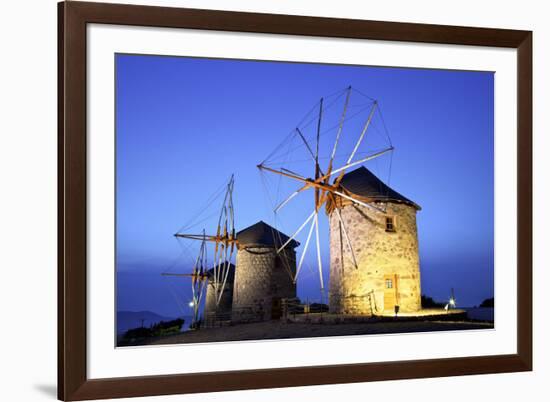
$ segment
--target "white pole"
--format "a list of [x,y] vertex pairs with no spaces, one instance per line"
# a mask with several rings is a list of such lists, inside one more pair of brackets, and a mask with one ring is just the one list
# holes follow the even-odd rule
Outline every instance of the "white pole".
[[229,256],[230,257],[226,259],[226,266],[225,273],[221,289],[220,293],[218,297],[218,304],[221,300],[221,298],[226,285],[227,279],[228,278],[231,265],[230,266],[230,261],[232,258],[234,251],[232,247]]
[[315,216],[316,212],[315,209],[312,213],[306,220],[290,238],[277,250],[277,253],[279,253],[293,240],[296,235],[298,235],[308,222]]
[[[358,267],[355,255],[353,249],[351,245],[351,242],[340,211],[339,208],[335,208],[345,236],[347,244],[350,250],[355,268],[357,269]],[[342,263],[343,265],[343,260]]]
[[337,173],[349,168],[365,162],[376,158],[394,149],[395,148],[391,147],[384,150],[371,155],[357,161],[351,163],[347,163],[347,164],[339,168],[334,170],[330,173],[329,177]]
[[274,212],[278,212],[281,209],[293,198],[301,192],[304,188],[303,186],[302,188],[301,188],[293,193],[275,208]]
[[324,289],[324,285],[322,273],[322,264],[321,259],[320,240],[319,231],[318,214],[316,210],[315,215],[316,239],[317,251],[318,267],[320,280],[321,288],[322,293]]
[[378,102],[374,101],[373,106],[370,113],[366,123],[360,136],[357,142],[353,151],[348,159],[347,163],[350,163],[358,149],[364,137],[373,117],[374,113],[376,109],[377,103]]
[[296,282],[296,280],[303,264],[303,263],[308,247],[313,231],[315,225],[315,221],[313,221],[310,227],[310,228],[306,242],[304,246],[304,249],[301,256],[297,270],[295,275],[294,282]]
[[343,111],[340,121],[339,128],[337,133],[335,142],[333,148],[329,165],[331,165],[336,153],[337,147],[342,130],[348,105],[351,92],[351,85],[348,89]]
[[385,213],[385,211],[379,208],[369,204],[363,202],[349,196],[345,194],[338,191],[334,191],[334,193],[355,203],[371,209],[375,210],[379,212]]

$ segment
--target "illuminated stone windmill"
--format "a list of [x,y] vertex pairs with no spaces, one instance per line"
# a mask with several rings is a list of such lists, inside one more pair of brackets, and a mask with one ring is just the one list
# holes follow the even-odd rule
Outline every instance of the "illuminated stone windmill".
[[[269,157],[257,166],[260,170],[273,173],[299,183],[299,187],[275,207],[276,213],[301,193],[311,189],[313,205],[311,213],[287,241],[292,241],[309,223],[309,230],[298,266],[295,279],[299,276],[314,229],[316,233],[317,263],[322,293],[324,289],[319,227],[319,212],[324,208],[329,220],[330,242],[330,280],[329,307],[331,312],[351,314],[379,314],[393,312],[399,306],[400,311],[414,312],[420,308],[420,279],[416,225],[416,212],[420,207],[391,189],[364,167],[352,171],[348,171],[394,150],[388,135],[386,145],[379,150],[364,152],[368,130],[378,112],[380,126],[385,128],[376,100],[366,97],[365,113],[358,133],[353,140],[349,134],[343,134],[344,125],[349,119],[350,100],[352,93],[361,93],[349,87],[337,96],[343,98],[343,107],[335,125],[326,130],[321,126],[327,107],[323,98],[319,101],[315,118],[317,124],[313,139],[308,140],[299,126],[289,140],[298,139],[313,165],[313,177],[297,173],[288,166],[275,167]],[[335,133],[334,143],[328,149],[326,166],[321,166],[320,137],[331,130]],[[349,140],[349,148],[337,167],[335,162],[340,143],[345,139]],[[362,117],[361,112],[354,112],[352,118]],[[330,106],[337,102],[330,99]]]
[[[355,199],[378,206],[382,210],[373,210],[344,198],[336,197],[326,204],[330,228],[330,311],[335,313],[358,314],[394,314],[396,306],[399,306],[399,312],[412,313],[421,309],[421,295],[416,212],[421,209],[418,205],[387,186],[364,166],[343,175],[340,186]],[[343,248],[343,240],[344,226],[341,222],[345,222],[347,233],[351,240],[352,248]],[[356,260],[358,269],[353,268]]]

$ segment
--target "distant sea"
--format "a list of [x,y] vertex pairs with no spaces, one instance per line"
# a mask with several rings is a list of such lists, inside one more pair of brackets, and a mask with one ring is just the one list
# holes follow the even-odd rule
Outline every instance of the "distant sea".
[[460,308],[466,311],[469,319],[483,321],[489,321],[494,322],[494,308],[490,307],[474,307],[472,308]]

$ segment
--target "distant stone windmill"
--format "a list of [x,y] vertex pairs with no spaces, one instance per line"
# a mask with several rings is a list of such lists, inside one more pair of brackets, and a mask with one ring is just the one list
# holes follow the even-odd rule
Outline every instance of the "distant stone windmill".
[[[297,196],[307,190],[313,190],[312,211],[287,241],[291,242],[309,224],[309,230],[296,272],[295,281],[301,271],[313,231],[316,230],[317,263],[322,293],[324,289],[319,228],[319,212],[324,207],[329,219],[330,241],[330,290],[329,299],[330,311],[337,313],[360,314],[373,314],[397,311],[417,311],[420,307],[420,279],[416,222],[416,212],[420,207],[391,189],[366,168],[362,167],[350,172],[353,168],[392,152],[394,148],[388,135],[376,101],[349,87],[329,99],[331,108],[341,98],[343,107],[336,124],[326,129],[323,125],[323,118],[328,108],[326,99],[321,98],[316,107],[316,129],[312,140],[308,140],[300,124],[285,141],[290,142],[297,140],[312,164],[313,177],[298,173],[289,166],[279,164],[289,158],[273,158],[277,150],[257,166],[261,171],[269,172],[299,183],[299,187],[275,207],[276,214]],[[361,111],[366,111],[360,130],[338,166],[334,162],[343,138],[351,139],[349,135],[344,134],[344,124],[351,118],[362,118]],[[380,125],[385,131],[387,143],[382,149],[364,153],[367,134],[376,115],[380,121]],[[329,150],[326,167],[321,165],[320,137],[331,131],[336,135]],[[353,105],[357,111],[348,116],[352,92],[368,102]],[[297,149],[284,143],[278,149]],[[312,118],[304,126],[311,125]]]
[[[206,289],[206,296],[204,308],[204,318],[205,326],[209,327],[221,325],[230,321],[231,317],[233,301],[235,276],[235,265],[227,261],[228,269],[227,277],[225,279],[221,274],[217,279],[215,275],[215,268],[211,268],[206,272],[208,283]],[[225,280],[225,284],[221,283]],[[225,260],[223,263],[226,264]]]
[[163,272],[160,274],[164,276],[187,277],[191,277],[192,300],[189,306],[193,308],[193,318],[191,326],[192,328],[196,328],[200,321],[200,306],[203,298],[204,290],[208,278],[208,274],[206,270],[207,256],[206,240],[204,240],[205,236],[203,233],[203,238],[198,255],[192,269],[192,273],[179,273]]
[[236,322],[242,322],[263,321],[281,318],[283,300],[296,299],[296,285],[293,279],[296,272],[296,257],[295,248],[299,246],[298,241],[290,240],[287,235],[277,230],[263,221],[259,221],[237,233],[238,243],[238,249],[235,281],[233,293],[232,319]]
[[[219,308],[221,316],[227,309],[227,293],[228,281],[232,288],[232,279],[234,275],[234,266],[231,262],[234,257],[237,242],[234,221],[233,191],[234,185],[234,178],[233,174],[227,184],[220,211],[215,234],[208,234],[203,230],[203,234],[177,233],[173,236],[177,238],[188,239],[202,242],[199,252],[191,273],[173,273],[165,272],[161,275],[168,276],[191,277],[192,296],[193,318],[193,323],[197,324],[200,320],[200,306],[208,282],[207,303],[207,312],[209,317],[216,317]],[[207,247],[209,243],[213,244],[213,268],[207,269]],[[228,303],[231,307],[231,299]]]
[[[233,175],[227,185],[218,219],[217,227],[214,234],[196,234],[178,232],[174,235],[179,239],[186,239],[202,242],[192,273],[162,273],[169,276],[191,277],[194,314],[194,323],[198,323],[200,312],[199,307],[206,291],[206,299],[204,305],[204,326],[218,326],[231,321],[244,322],[269,320],[280,317],[283,299],[292,299],[296,297],[296,287],[291,278],[296,270],[296,261],[294,248],[300,244],[295,241],[286,242],[289,237],[261,221],[236,233],[233,200],[234,178]],[[212,268],[207,269],[207,243],[214,249]]]

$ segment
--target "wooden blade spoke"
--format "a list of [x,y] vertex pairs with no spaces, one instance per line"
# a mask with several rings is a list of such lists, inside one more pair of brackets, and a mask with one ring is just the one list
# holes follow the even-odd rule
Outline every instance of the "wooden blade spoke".
[[321,124],[322,120],[323,102],[323,98],[321,98],[320,101],[319,113],[317,129],[316,143],[315,162],[318,166],[319,151],[320,139]]
[[234,229],[234,210],[233,199],[234,179],[234,175],[232,175],[231,180],[231,185],[229,197],[229,210],[230,214],[231,230],[233,233]]
[[233,248],[231,248],[229,255],[229,256],[226,260],[225,274],[224,274],[223,278],[223,282],[221,288],[220,294],[218,296],[218,304],[221,300],[221,298],[223,294],[230,271],[230,261],[232,260],[233,254]]
[[215,241],[216,237],[216,236],[207,235],[201,234],[202,235],[194,234],[186,234],[176,233],[174,236],[178,238],[182,238],[196,240],[200,240]]
[[[295,128],[304,143],[305,144],[308,151],[315,164],[316,168],[316,176],[317,178],[319,172],[323,175],[318,163],[318,151],[319,147],[317,143],[317,157],[314,153],[309,144],[301,132],[299,128]],[[287,169],[281,168],[281,171],[285,171],[289,173],[300,177],[305,180],[306,179],[302,176]],[[319,139],[316,140],[319,141]]]
[[296,130],[300,137],[304,143],[310,155],[314,161],[316,160],[315,155],[309,144],[299,128],[296,128]]
[[278,170],[268,167],[264,165],[257,165],[258,169],[267,171],[281,175],[298,181],[307,183],[309,180],[300,175],[283,171],[284,170]]
[[203,297],[205,289],[205,283],[203,280],[201,283],[201,286],[199,290],[199,294],[197,302],[195,306],[195,311],[196,319],[195,317],[196,322],[198,322],[200,318],[200,310],[199,310]]
[[394,150],[393,146],[388,148],[370,155],[354,162],[348,163],[345,165],[339,168],[334,170],[329,174],[326,175],[326,177],[329,177],[335,174],[343,171],[349,168],[363,163],[381,156],[389,152]]
[[297,173],[289,169],[285,168],[281,168],[280,170],[294,175],[298,177],[302,177],[300,178],[304,179],[306,178]]
[[350,196],[338,191],[334,191],[334,193],[359,205],[375,210],[379,212],[385,213],[386,212],[382,209],[375,206],[358,200]]
[[222,268],[220,276],[220,280],[221,284],[220,285],[218,294],[216,294],[216,302],[217,306],[220,303],[221,299],[225,286],[227,275],[229,268],[228,270],[227,252],[224,256],[225,260],[222,264]]
[[339,140],[341,135],[346,114],[350,97],[351,91],[351,86],[348,88],[346,97],[342,114],[340,120],[335,142],[333,146],[333,148],[327,171],[328,175],[331,171]]
[[377,105],[377,101],[373,101],[373,106],[367,120],[365,124],[358,140],[353,150],[348,159],[347,163],[351,162],[361,143],[362,142],[365,135],[374,115]]
[[[389,148],[368,156],[364,158],[359,161],[349,163],[342,167],[335,170],[330,173],[325,174],[315,180],[305,178],[299,174],[293,173],[287,172],[289,171],[278,170],[262,165],[257,166],[259,169],[264,170],[284,176],[304,183],[308,186],[316,186],[320,188],[322,184],[321,182],[325,180],[331,176],[348,168],[375,158],[380,156],[394,149],[393,147],[389,147]],[[331,186],[324,185],[327,189]]]
[[341,212],[339,208],[335,208],[339,220],[342,228],[343,230],[344,236],[352,257],[353,263],[356,269],[358,269],[358,266],[356,258],[354,251],[352,247],[350,238],[348,234],[346,226],[342,217]]
[[224,276],[226,269],[227,249],[223,243],[220,247],[220,252],[218,256],[218,273],[216,279],[216,291],[215,295],[216,305],[220,304],[219,303],[219,294],[223,291],[222,286],[222,279]]
[[296,283],[297,278],[301,270],[305,256],[307,252],[310,241],[315,225],[315,221],[312,221],[305,245],[304,244],[304,249],[300,258],[299,264],[297,268],[295,276],[293,282]]
[[217,296],[219,289],[219,283],[220,275],[221,263],[223,248],[223,244],[220,244],[218,251],[215,255],[214,266],[214,283],[215,293]]
[[319,274],[321,290],[322,292],[324,289],[324,284],[322,272],[321,250],[320,245],[319,225],[318,220],[318,212],[315,213],[315,218],[314,223],[315,221],[316,235],[317,254],[318,266]]
[[307,224],[308,222],[316,216],[317,211],[315,209],[311,214],[306,220],[288,240],[277,250],[277,253],[279,253],[295,238]]
[[306,186],[303,186],[294,192],[282,202],[274,209],[275,214],[276,213],[281,209],[292,199],[296,196],[302,191],[307,188],[308,188],[307,184]]

